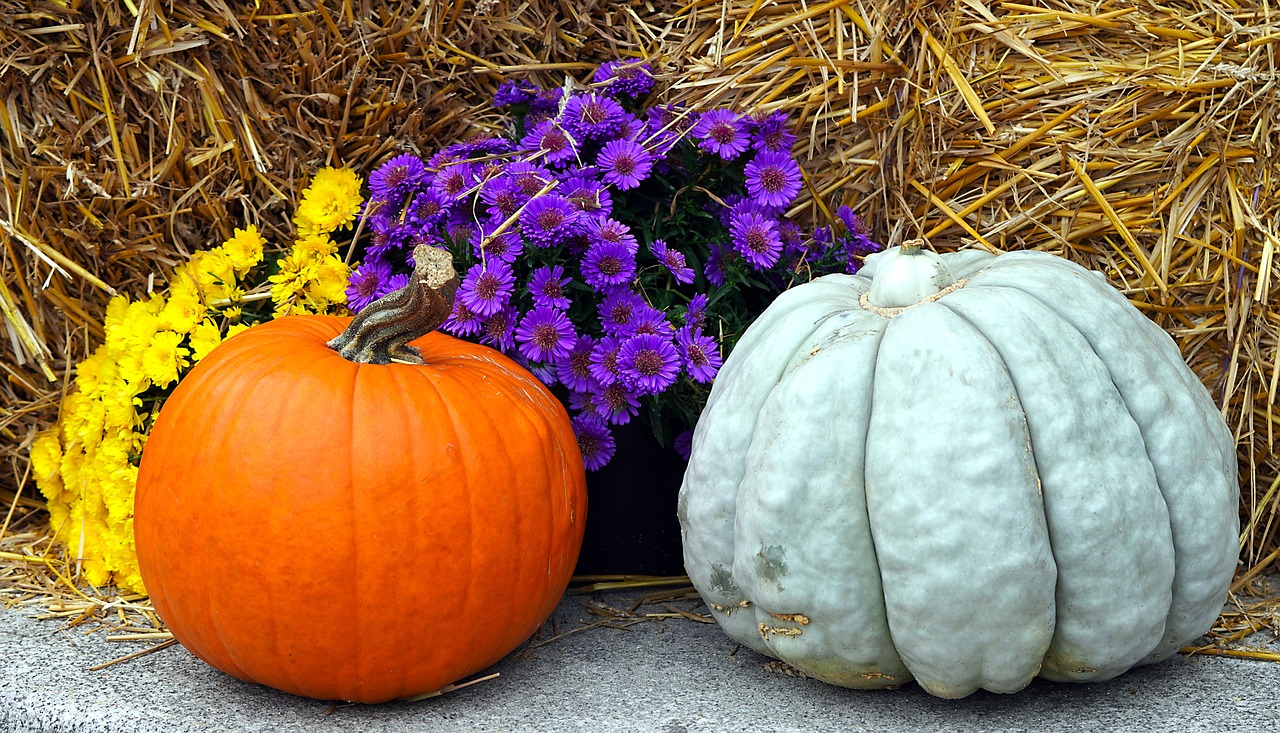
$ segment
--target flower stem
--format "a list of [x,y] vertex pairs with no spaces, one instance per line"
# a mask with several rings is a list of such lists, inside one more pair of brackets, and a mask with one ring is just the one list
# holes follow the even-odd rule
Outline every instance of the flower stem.
[[407,343],[434,330],[444,323],[451,313],[459,282],[449,251],[419,243],[414,252],[415,268],[408,285],[369,304],[351,322],[342,333],[327,343],[349,361],[372,364],[387,364],[393,362],[425,364],[418,349]]

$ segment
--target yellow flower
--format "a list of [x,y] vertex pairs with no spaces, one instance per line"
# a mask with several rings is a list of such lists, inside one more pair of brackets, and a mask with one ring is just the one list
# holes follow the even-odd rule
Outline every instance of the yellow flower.
[[221,342],[221,335],[216,324],[209,320],[205,320],[192,331],[189,339],[189,343],[192,350],[192,362],[199,362]]
[[242,323],[231,325],[228,329],[227,334],[223,341],[228,340],[237,334],[251,327],[247,324]]
[[299,257],[295,251],[278,261],[279,271],[270,277],[272,299],[276,306],[276,315],[289,312],[288,307],[301,293],[311,278],[316,263],[309,257]]
[[360,194],[361,178],[349,169],[326,167],[317,172],[309,186],[303,191],[302,199],[295,214],[294,221],[300,236],[317,233],[327,233],[339,228],[349,227],[359,212],[363,200]]
[[41,433],[33,443],[30,452],[32,471],[37,487],[47,498],[52,499],[64,491],[59,468],[62,458],[62,448],[56,429]]
[[242,229],[236,229],[232,237],[223,243],[222,248],[236,272],[242,276],[251,268],[262,260],[264,247],[266,240],[259,232],[255,225],[250,224]]
[[230,257],[220,249],[195,252],[184,270],[194,279],[200,291],[207,301],[215,301],[228,298],[237,285],[236,272]]
[[143,373],[157,386],[163,388],[178,380],[180,372],[189,365],[188,357],[191,353],[189,349],[180,346],[184,335],[170,331],[162,331],[156,333],[152,342],[144,351],[141,358]]
[[188,334],[204,317],[206,309],[200,298],[200,293],[194,282],[188,278],[180,278],[171,286],[168,300],[158,317],[157,328]]
[[316,267],[314,279],[308,287],[309,292],[315,300],[319,300],[329,304],[344,304],[346,299],[346,289],[348,285],[349,269],[345,263],[334,254],[326,258]]
[[337,248],[335,243],[331,240],[327,233],[313,233],[297,238],[290,255],[299,261],[321,260],[335,253]]

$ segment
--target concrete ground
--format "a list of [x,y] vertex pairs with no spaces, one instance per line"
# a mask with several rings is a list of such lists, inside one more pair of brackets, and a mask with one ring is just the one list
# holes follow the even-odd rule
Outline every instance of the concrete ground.
[[[240,682],[208,667],[178,645],[92,673],[89,668],[142,647],[105,641],[105,633],[62,628],[58,622],[33,620],[22,610],[0,611],[0,731],[125,731],[179,733],[186,731],[435,731],[532,731],[536,732],[617,731],[676,733],[739,731],[1071,731],[1230,731],[1237,733],[1280,731],[1280,663],[1207,656],[1185,656],[1132,671],[1110,682],[1082,686],[1038,681],[1015,695],[978,694],[955,702],[933,698],[913,684],[895,691],[858,692],[786,675],[749,650],[739,648],[714,625],[675,618],[638,622],[626,629],[595,627],[560,636],[536,648],[524,647],[494,666],[497,678],[421,702],[378,705],[331,705]],[[588,602],[625,610],[639,594],[633,591],[565,597],[552,619],[561,634],[602,619],[587,610]],[[1276,639],[1250,639],[1280,652]],[[668,610],[659,605],[642,607],[640,612]],[[539,640],[553,636],[548,625]]]

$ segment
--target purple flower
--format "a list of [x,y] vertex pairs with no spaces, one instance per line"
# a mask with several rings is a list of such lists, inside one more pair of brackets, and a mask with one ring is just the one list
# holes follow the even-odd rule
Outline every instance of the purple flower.
[[455,300],[450,316],[442,326],[444,330],[457,336],[472,336],[480,333],[483,328],[482,318],[472,310],[468,308],[459,300]]
[[376,297],[381,298],[403,288],[408,285],[409,279],[408,274],[403,273],[394,274],[387,278],[379,288]]
[[535,153],[542,153],[542,160],[549,164],[554,164],[575,158],[576,152],[576,146],[571,136],[559,124],[556,120],[548,119],[537,123],[526,135],[521,143],[524,148]]
[[477,256],[485,260],[495,259],[504,261],[513,265],[523,250],[523,244],[520,238],[513,232],[509,230],[495,236],[489,232],[496,231],[501,222],[491,222],[487,225],[483,225],[479,231],[472,237],[473,249]]
[[568,308],[571,302],[565,293],[565,289],[572,280],[565,275],[564,268],[559,265],[537,267],[531,274],[529,282],[529,290],[535,304],[552,307],[563,310]]
[[587,220],[587,233],[590,239],[595,242],[617,244],[622,245],[633,257],[638,251],[639,245],[637,240],[630,232],[629,227],[616,219],[605,217],[598,217]]
[[616,381],[603,387],[593,395],[592,402],[598,413],[603,416],[608,423],[616,425],[626,424],[638,413],[639,403],[637,395],[621,381]]
[[653,88],[654,84],[649,65],[638,59],[621,59],[603,63],[596,71],[593,76],[594,83],[603,85],[605,92],[615,97],[624,96],[634,100],[647,95]]
[[623,244],[612,242],[596,242],[589,247],[581,265],[584,281],[602,293],[610,289],[626,285],[636,273],[636,263],[633,255]]
[[488,212],[491,217],[504,221],[516,213],[519,209],[529,198],[520,191],[514,179],[507,176],[501,176],[484,182],[479,193],[480,200],[487,205]]
[[708,296],[702,293],[698,293],[691,298],[687,307],[686,318],[686,325],[697,329],[705,328],[709,301]]
[[587,470],[596,470],[607,464],[614,454],[616,449],[615,441],[608,427],[597,418],[592,416],[581,415],[574,418],[572,423],[578,445],[584,461],[584,465]]
[[572,325],[568,317],[563,311],[545,306],[537,306],[522,319],[514,335],[521,354],[531,361],[538,362],[551,362],[567,356],[576,336]]
[[561,100],[563,96],[563,89],[559,87],[554,87],[550,89],[539,89],[530,102],[530,114],[531,118],[539,119],[554,116],[559,110]]
[[684,369],[694,381],[702,383],[709,382],[715,377],[722,365],[722,360],[718,346],[714,339],[695,328],[684,327],[676,335],[676,343],[683,362]]
[[687,264],[684,254],[678,250],[669,248],[664,240],[659,239],[653,241],[650,245],[650,251],[670,272],[678,284],[691,284],[695,278],[695,273]]
[[624,111],[616,101],[608,97],[593,93],[571,95],[565,106],[562,117],[565,126],[580,144],[608,139],[617,135]]
[[782,220],[779,225],[779,233],[784,253],[788,256],[797,256],[805,253],[806,249],[803,229],[796,223],[790,220]]
[[348,305],[353,312],[359,312],[376,299],[384,281],[391,277],[392,272],[390,264],[383,259],[371,258],[356,269],[349,280],[349,284],[345,292],[347,299]]
[[629,190],[637,187],[650,173],[652,166],[652,159],[649,153],[639,144],[633,140],[614,140],[605,144],[596,160],[603,171],[602,179],[606,182],[614,185],[620,190]]
[[633,319],[630,330],[631,335],[643,334],[656,335],[668,338],[674,331],[674,327],[663,312],[646,304],[638,310]]
[[567,200],[555,194],[545,194],[530,201],[520,215],[520,228],[523,235],[534,245],[540,247],[552,247],[560,244],[577,231],[580,212]]
[[672,447],[683,460],[688,461],[691,456],[692,442],[694,431],[692,429],[681,432],[675,439]]
[[766,152],[757,154],[745,167],[747,190],[753,198],[768,206],[785,207],[793,201],[801,189],[801,171],[788,152]]
[[463,162],[449,163],[438,171],[430,187],[446,201],[452,201],[461,197],[476,183],[475,175],[479,169],[473,164]]
[[518,192],[524,196],[524,200],[528,200],[541,192],[544,187],[554,179],[552,172],[545,167],[526,161],[513,161],[504,168],[504,174],[511,179]]
[[785,112],[775,111],[755,120],[750,136],[752,146],[759,150],[775,152],[789,152],[795,141],[795,137],[789,129],[787,116]]
[[515,308],[508,306],[483,321],[480,339],[482,343],[504,351],[514,348],[513,336],[519,315]]
[[426,177],[426,170],[422,160],[411,154],[403,154],[391,158],[370,174],[369,179],[370,192],[374,198],[394,200],[401,199],[415,188]]
[[597,341],[588,336],[579,335],[574,341],[566,357],[558,360],[556,364],[556,373],[559,381],[569,389],[574,391],[583,392],[591,390],[596,383],[591,370],[591,356]]
[[699,147],[718,155],[724,160],[732,160],[742,153],[748,146],[748,140],[742,128],[741,117],[730,109],[713,109],[702,114],[693,128],[692,135],[699,140]]
[[735,248],[752,266],[759,270],[767,269],[775,264],[780,256],[781,244],[776,222],[753,213],[735,215],[730,228]]
[[527,103],[533,100],[539,89],[526,79],[504,80],[499,86],[494,95],[492,104],[495,108]]
[[727,271],[725,267],[725,249],[723,244],[714,244],[709,246],[708,257],[704,265],[703,273],[709,283],[716,287],[722,287],[727,282]]
[[512,148],[510,141],[500,136],[480,136],[462,142],[456,143],[451,147],[462,158],[492,155],[509,152]]
[[641,311],[649,307],[640,295],[632,291],[624,289],[617,289],[608,293],[599,306],[598,311],[601,324],[606,333],[613,334],[628,334],[632,331],[634,320]]
[[471,267],[464,278],[459,288],[457,297],[470,309],[483,318],[489,318],[502,311],[509,301],[513,290],[514,276],[510,264],[501,260],[491,260]]
[[589,366],[591,375],[599,385],[606,386],[615,383],[620,377],[620,369],[618,363],[618,357],[623,341],[620,337],[606,336],[594,344],[590,357]]
[[568,200],[580,211],[589,216],[605,216],[612,210],[612,202],[608,188],[588,175],[579,172],[563,180],[559,190],[560,194]]
[[432,226],[442,220],[447,213],[446,207],[448,202],[436,191],[429,189],[415,195],[405,212],[405,220],[411,227],[420,231]]
[[618,357],[618,362],[623,379],[627,381],[639,395],[654,395],[660,393],[674,383],[679,373],[681,358],[675,347],[669,340],[653,334],[640,334],[629,339],[622,345]]

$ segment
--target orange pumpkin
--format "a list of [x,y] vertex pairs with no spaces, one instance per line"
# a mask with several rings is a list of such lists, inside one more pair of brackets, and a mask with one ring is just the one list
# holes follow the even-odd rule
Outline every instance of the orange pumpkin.
[[[156,610],[182,644],[205,662],[237,678],[316,698],[377,702],[429,693],[494,663],[529,637],[551,613],[569,581],[582,540],[586,497],[584,465],[565,409],[537,379],[498,352],[433,332],[404,345],[409,336],[376,341],[371,363],[352,362],[326,344],[350,325],[350,318],[292,316],[255,326],[220,345],[188,374],[163,406],[142,457],[135,502],[135,539],[141,573]],[[441,291],[451,301],[457,278],[443,284],[437,277],[385,309],[372,304],[357,318],[376,328],[419,317],[425,290],[436,326],[441,319]]]

